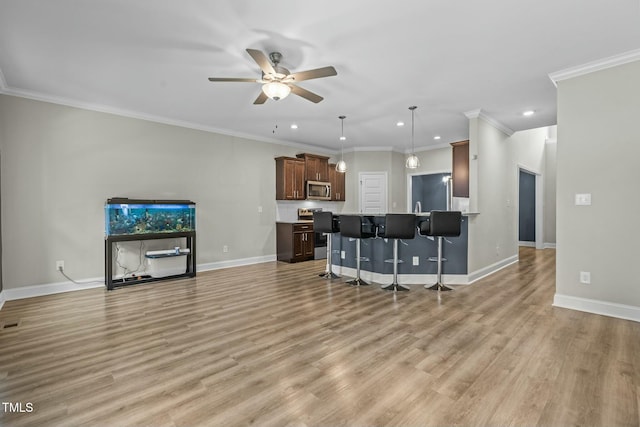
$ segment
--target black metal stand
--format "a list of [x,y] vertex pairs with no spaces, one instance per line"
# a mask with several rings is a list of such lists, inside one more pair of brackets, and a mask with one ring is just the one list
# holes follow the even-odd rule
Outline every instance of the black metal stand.
[[[173,279],[184,277],[196,277],[196,231],[190,231],[188,232],[154,233],[146,234],[137,234],[117,236],[109,236],[105,237],[105,285],[109,291],[117,287],[154,281]],[[164,239],[173,239],[175,238],[186,238],[187,249],[190,249],[187,255],[187,269],[185,273],[158,278],[126,278],[121,281],[113,281],[113,244],[117,242],[153,240]]]
[[387,285],[382,285],[381,288],[385,290],[400,291],[408,291],[411,289],[407,286],[399,284],[397,279],[398,269],[398,261],[399,263],[398,254],[398,239],[394,239],[393,246],[393,280],[391,284]]
[[356,244],[356,261],[357,265],[356,278],[350,281],[346,282],[347,284],[355,286],[367,286],[370,284],[360,278],[360,265],[362,258],[360,249],[361,239],[358,238]]
[[327,260],[325,272],[319,274],[320,277],[328,279],[333,279],[341,277],[332,272],[332,237],[331,233],[327,233]]
[[436,284],[432,285],[426,285],[424,286],[426,289],[440,291],[452,291],[453,289],[447,286],[442,283],[442,262],[444,259],[442,256],[442,245],[443,237],[438,235],[438,245],[437,268],[437,280]]

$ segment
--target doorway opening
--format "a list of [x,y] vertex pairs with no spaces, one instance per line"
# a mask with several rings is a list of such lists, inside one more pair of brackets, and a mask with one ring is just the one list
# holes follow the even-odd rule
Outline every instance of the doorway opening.
[[518,169],[518,242],[519,246],[527,246],[539,249],[543,249],[543,188],[542,175],[538,173],[519,166]]

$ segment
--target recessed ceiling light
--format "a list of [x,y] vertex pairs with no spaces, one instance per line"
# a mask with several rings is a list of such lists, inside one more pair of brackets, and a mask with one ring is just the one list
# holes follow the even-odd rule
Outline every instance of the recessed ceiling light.
[[296,124],[291,124],[290,128],[293,129],[298,129],[298,125]]
[[536,112],[532,110],[531,110],[527,110],[522,113],[523,116],[531,116]]
[[440,140],[441,138],[438,134],[436,137],[435,135],[433,139],[436,140]]
[[398,121],[396,124],[396,126],[400,127],[404,126],[405,123],[401,121]]

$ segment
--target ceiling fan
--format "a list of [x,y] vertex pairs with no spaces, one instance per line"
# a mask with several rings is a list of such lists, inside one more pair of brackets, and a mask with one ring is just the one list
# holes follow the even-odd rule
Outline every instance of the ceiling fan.
[[263,104],[269,99],[277,100],[285,98],[291,92],[312,102],[317,103],[323,100],[324,98],[295,84],[307,80],[338,75],[335,68],[331,66],[310,70],[292,73],[287,69],[279,65],[282,58],[282,54],[278,52],[273,52],[269,54],[269,59],[261,50],[249,49],[245,49],[259,66],[262,72],[262,77],[259,79],[245,78],[228,78],[210,77],[208,81],[217,82],[256,82],[262,84],[262,91],[253,104]]

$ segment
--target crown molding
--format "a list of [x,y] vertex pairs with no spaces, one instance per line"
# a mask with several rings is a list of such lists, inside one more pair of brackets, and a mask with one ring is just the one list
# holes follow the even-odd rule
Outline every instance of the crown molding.
[[336,151],[323,147],[286,140],[280,140],[244,133],[236,132],[231,130],[214,127],[186,121],[176,120],[165,117],[152,115],[129,110],[120,109],[102,105],[83,102],[66,98],[46,95],[30,91],[12,89],[6,86],[2,87],[4,77],[0,73],[0,92],[12,96],[43,102],[91,111],[115,115],[119,116],[190,129],[202,131],[255,141],[296,148],[303,150],[308,150],[323,154],[335,154]]
[[376,146],[372,146],[370,147],[354,147],[350,150],[356,152],[364,152],[362,151],[371,152],[388,152],[397,151],[392,147],[387,146],[381,147]]
[[[416,148],[414,152],[423,152],[436,150],[446,148],[450,149],[451,147],[450,143],[440,143],[440,144],[421,147]],[[410,154],[411,150],[407,150],[403,153],[407,154]]]
[[598,71],[640,60],[640,49],[636,49],[628,52],[590,62],[577,66],[551,73],[548,76],[556,87],[558,82],[588,74]]
[[481,118],[482,119],[504,133],[508,136],[511,136],[516,132],[490,116],[483,112],[482,109],[476,109],[463,113],[469,119]]

